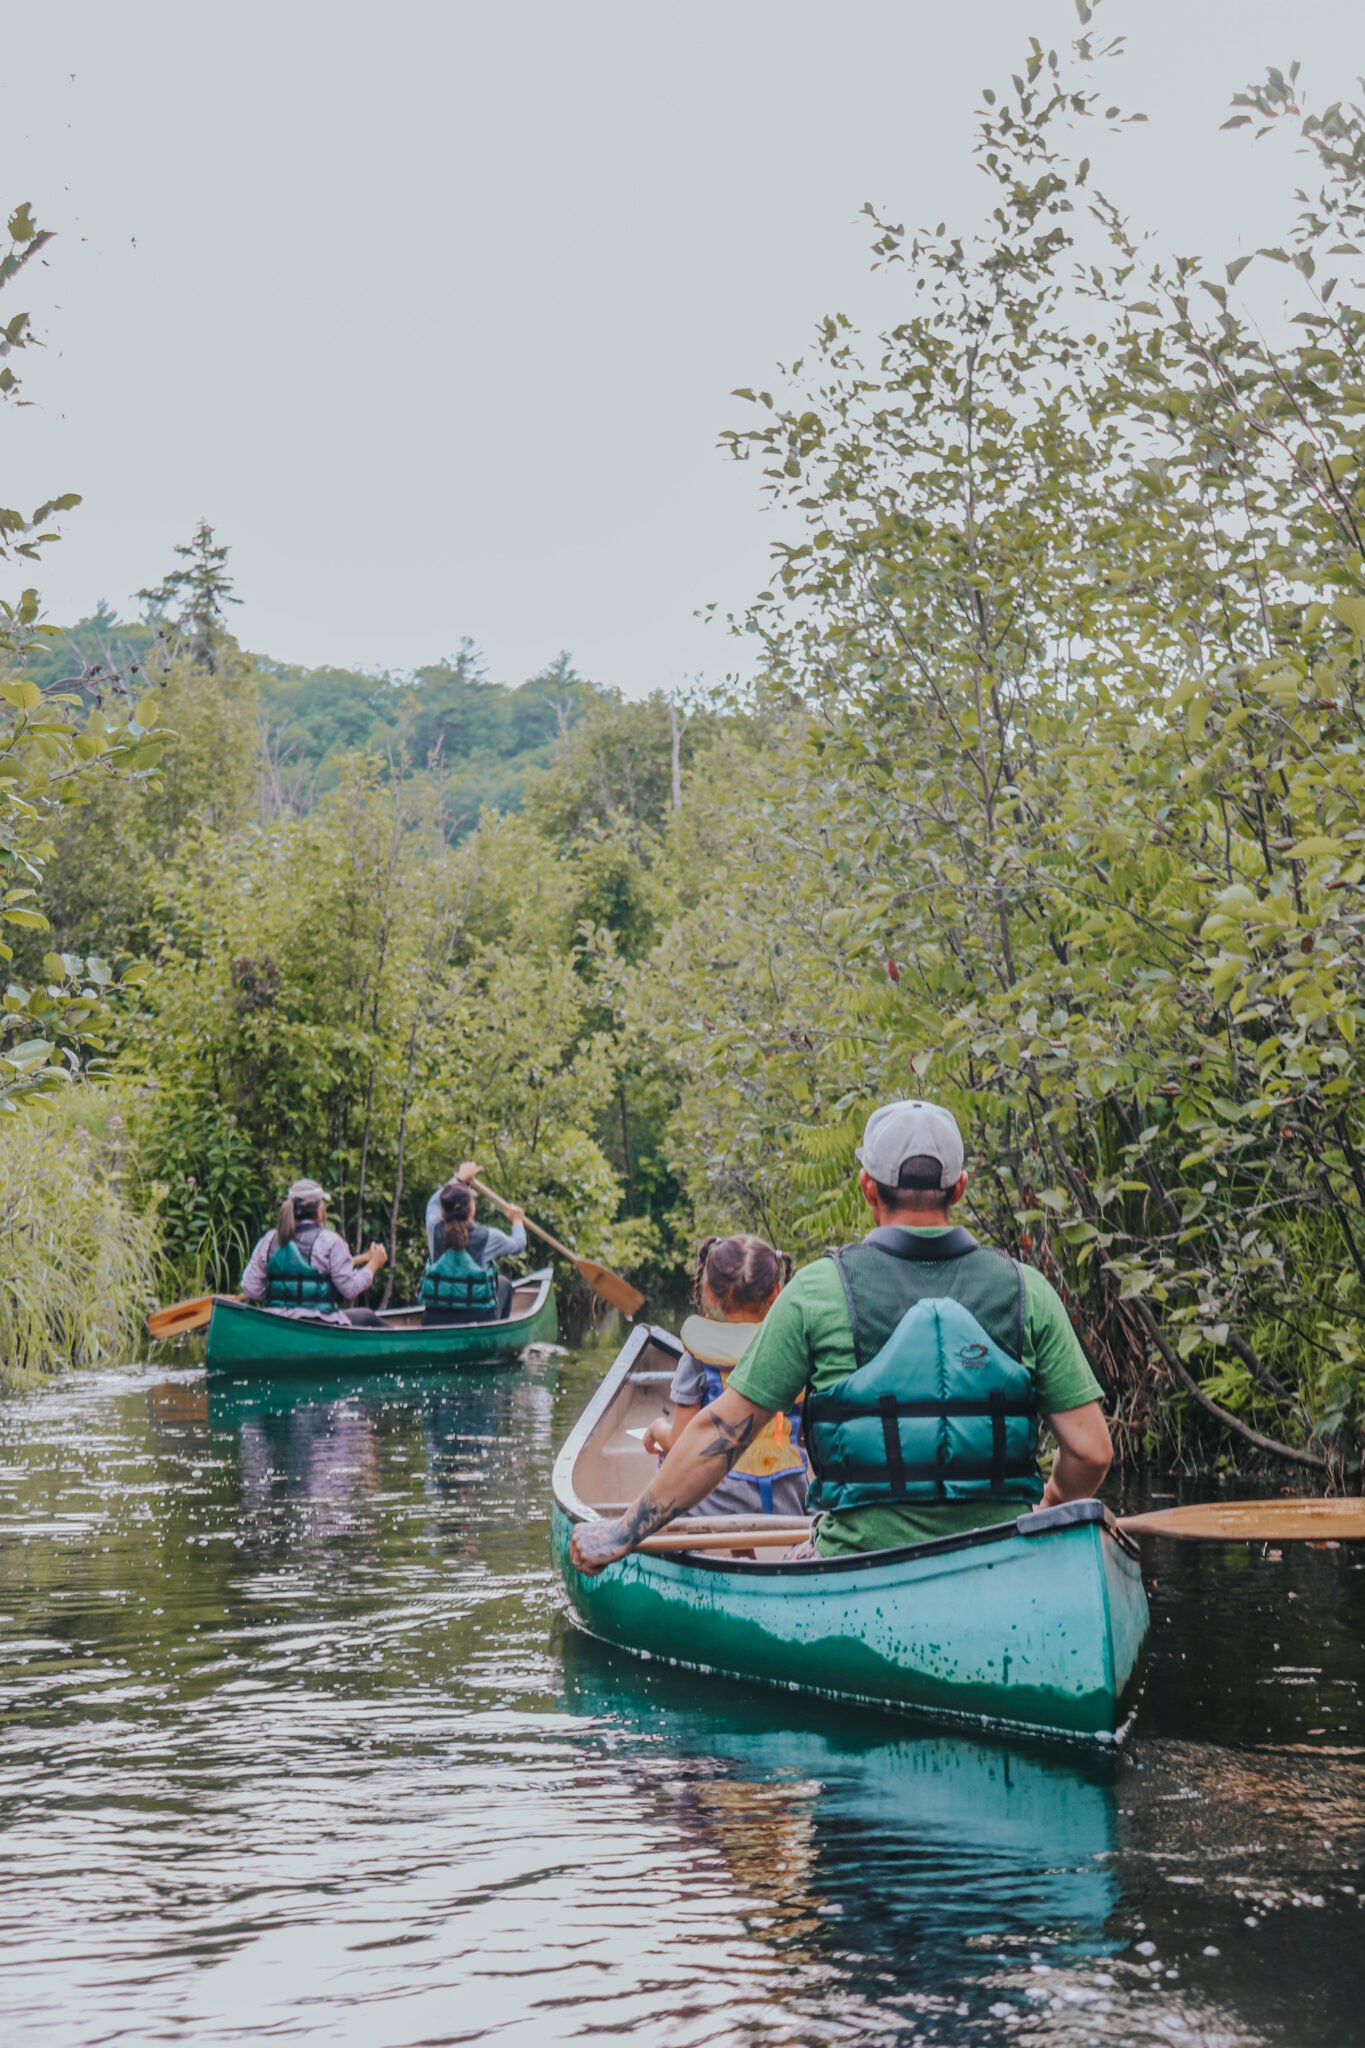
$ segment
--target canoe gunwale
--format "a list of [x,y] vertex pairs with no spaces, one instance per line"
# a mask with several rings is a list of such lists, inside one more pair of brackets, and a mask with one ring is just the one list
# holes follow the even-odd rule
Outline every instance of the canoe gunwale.
[[[855,1572],[953,1553],[1019,1537],[1038,1538],[1069,1527],[1098,1523],[1124,1554],[1137,1562],[1141,1555],[1137,1542],[1120,1529],[1110,1509],[1097,1499],[1071,1502],[955,1534],[895,1548],[808,1559],[744,1559],[703,1552],[650,1556],[651,1566],[692,1571],[754,1575],[766,1578]],[[554,1499],[573,1524],[603,1519],[595,1508],[579,1499],[573,1487],[572,1472],[579,1455],[642,1351],[652,1344],[681,1357],[684,1347],[676,1336],[651,1324],[635,1328],[577,1422],[556,1459],[552,1480]]]

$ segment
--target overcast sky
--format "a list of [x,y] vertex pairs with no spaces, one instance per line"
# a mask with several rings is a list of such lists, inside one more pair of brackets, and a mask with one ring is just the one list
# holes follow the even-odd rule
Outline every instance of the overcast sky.
[[[519,681],[567,647],[583,671],[632,693],[725,674],[735,648],[693,614],[709,601],[735,608],[764,583],[768,540],[757,475],[717,452],[716,433],[746,410],[727,395],[800,352],[820,314],[837,308],[872,326],[894,318],[905,284],[870,277],[859,207],[869,198],[912,222],[974,222],[988,190],[969,157],[978,89],[1015,69],[1029,31],[1056,43],[1075,33],[1074,0],[236,0],[227,8],[169,0],[49,0],[7,12],[0,203],[28,200],[59,235],[45,273],[5,307],[30,306],[50,346],[27,359],[28,411],[4,415],[5,503],[77,488],[85,497],[41,575],[49,615],[69,621],[103,597],[126,611],[203,515],[229,545],[243,603],[233,622],[246,645],[300,663],[403,668],[439,658],[471,635],[498,677]],[[1121,196],[1180,243],[1226,258],[1280,233],[1288,217],[1285,162],[1218,133],[1230,93],[1270,63],[1302,59],[1310,97],[1346,97],[1365,68],[1365,8],[1343,0],[1106,0],[1098,25],[1130,36],[1114,94],[1151,117],[1122,144]]]

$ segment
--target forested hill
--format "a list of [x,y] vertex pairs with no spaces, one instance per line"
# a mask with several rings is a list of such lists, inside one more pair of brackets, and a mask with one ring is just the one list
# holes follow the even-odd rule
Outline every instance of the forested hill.
[[[400,771],[431,770],[442,787],[447,834],[455,838],[473,827],[482,808],[516,809],[527,773],[548,765],[554,741],[609,693],[578,675],[564,652],[535,676],[512,687],[490,677],[476,648],[466,638],[454,654],[409,672],[364,672],[333,666],[309,669],[258,655],[247,656],[260,712],[260,740],[270,778],[291,809],[304,809],[336,785],[347,757],[375,754]],[[103,602],[88,617],[50,637],[30,656],[25,669],[39,685],[103,670],[126,676],[135,692],[158,687],[165,624],[123,621]]]

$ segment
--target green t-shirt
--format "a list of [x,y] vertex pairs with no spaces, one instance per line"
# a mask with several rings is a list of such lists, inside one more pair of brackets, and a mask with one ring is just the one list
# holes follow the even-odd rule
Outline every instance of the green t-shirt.
[[[819,1391],[840,1381],[857,1369],[845,1291],[833,1259],[820,1258],[797,1273],[778,1298],[728,1383],[735,1392],[765,1408],[789,1410],[803,1390]],[[869,1507],[822,1514],[816,1528],[816,1548],[824,1556],[898,1547],[1018,1517],[1019,1503],[977,1502]],[[1102,1400],[1102,1391],[1086,1359],[1060,1298],[1042,1274],[1025,1264],[1025,1328],[1023,1361],[1036,1381],[1040,1409],[1044,1417]],[[916,1228],[915,1235],[937,1235],[941,1231]]]

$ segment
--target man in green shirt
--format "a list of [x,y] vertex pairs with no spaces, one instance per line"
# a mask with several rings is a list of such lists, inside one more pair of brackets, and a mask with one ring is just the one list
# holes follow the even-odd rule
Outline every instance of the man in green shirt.
[[[1058,1296],[1040,1273],[981,1246],[950,1219],[965,1190],[964,1149],[956,1121],[942,1106],[896,1101],[872,1113],[859,1149],[860,1187],[877,1224],[865,1240],[804,1267],[784,1290],[720,1396],[696,1414],[645,1491],[617,1521],[582,1523],[573,1537],[573,1558],[582,1571],[601,1570],[704,1497],[776,1410],[787,1410],[805,1393],[817,1554],[829,1556],[898,1547],[1016,1517],[1028,1508],[1092,1496],[1107,1473],[1112,1452],[1098,1386]],[[1048,1424],[1060,1446],[1045,1488],[1036,1465],[1039,1421]]]

